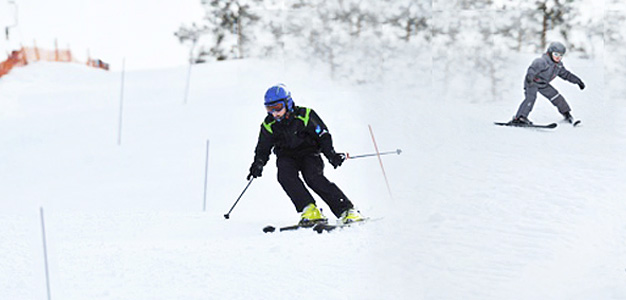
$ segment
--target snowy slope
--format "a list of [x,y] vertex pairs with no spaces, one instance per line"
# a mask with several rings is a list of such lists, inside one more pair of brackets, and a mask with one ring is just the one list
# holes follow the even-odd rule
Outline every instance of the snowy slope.
[[[328,81],[323,71],[258,61],[239,61],[193,67],[189,97],[184,104],[186,68],[126,73],[121,146],[118,142],[120,75],[73,65],[40,62],[14,71],[0,80],[0,290],[1,299],[42,299],[46,292],[39,208],[44,207],[50,263],[52,299],[442,299],[626,299],[626,241],[625,164],[622,159],[626,146],[625,105],[604,96],[602,69],[587,61],[568,61],[568,68],[585,78],[588,88],[582,92],[566,82],[555,82],[585,126],[576,129],[561,123],[555,131],[495,127],[491,122],[508,120],[521,102],[521,86],[512,86],[508,100],[486,103],[478,101],[438,101],[431,90],[430,73],[416,72],[412,89],[402,89],[403,83],[374,86],[351,86]],[[296,104],[315,108],[330,128],[337,150],[357,155],[374,151],[367,125],[372,126],[380,150],[403,149],[402,155],[383,157],[393,197],[389,195],[376,158],[347,161],[340,169],[326,168],[327,176],[337,183],[365,215],[384,218],[378,222],[325,235],[304,231],[267,235],[260,231],[267,224],[282,225],[297,222],[298,215],[276,181],[273,157],[260,178],[254,181],[227,221],[223,217],[242,190],[264,112],[261,101],[265,88],[282,81],[292,89]],[[542,124],[560,119],[547,100],[540,98],[530,118]],[[203,213],[204,174],[207,140],[209,145],[207,208]]]

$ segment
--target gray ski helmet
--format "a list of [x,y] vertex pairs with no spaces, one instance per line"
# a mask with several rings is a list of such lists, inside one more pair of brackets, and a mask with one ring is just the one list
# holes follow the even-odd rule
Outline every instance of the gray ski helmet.
[[549,46],[547,50],[547,53],[552,54],[553,52],[557,52],[563,54],[565,54],[566,50],[566,48],[562,43],[558,42],[552,42]]

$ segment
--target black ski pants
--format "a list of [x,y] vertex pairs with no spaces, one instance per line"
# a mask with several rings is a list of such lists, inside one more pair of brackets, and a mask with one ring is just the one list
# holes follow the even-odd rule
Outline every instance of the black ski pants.
[[307,205],[316,201],[305,186],[299,175],[300,172],[305,183],[309,187],[317,194],[321,197],[324,202],[329,206],[335,216],[339,217],[345,210],[353,207],[353,205],[339,188],[325,177],[323,173],[324,164],[319,154],[310,154],[298,158],[288,157],[277,157],[278,180],[284,190],[290,198],[298,212],[302,212]]

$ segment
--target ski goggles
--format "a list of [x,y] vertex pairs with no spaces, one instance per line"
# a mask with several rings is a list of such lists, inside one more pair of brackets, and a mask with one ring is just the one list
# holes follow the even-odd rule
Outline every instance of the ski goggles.
[[562,57],[563,55],[563,53],[557,52],[553,52],[552,54],[556,57]]
[[282,101],[278,102],[271,103],[265,106],[268,113],[277,112],[281,111],[285,106],[285,103]]

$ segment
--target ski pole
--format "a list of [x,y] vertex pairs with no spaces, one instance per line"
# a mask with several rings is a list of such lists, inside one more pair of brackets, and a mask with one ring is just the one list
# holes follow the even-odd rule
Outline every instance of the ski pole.
[[230,214],[233,210],[243,195],[250,185],[254,179],[254,178],[255,177],[251,178],[246,186],[235,202],[231,208],[228,212],[229,213],[224,214],[224,218],[227,219],[229,219]]
[[402,151],[401,149],[396,149],[398,150],[378,153],[374,153],[359,155],[352,156],[348,153],[346,153],[347,159],[353,159],[367,157],[382,155],[395,154],[396,154],[400,155]]

